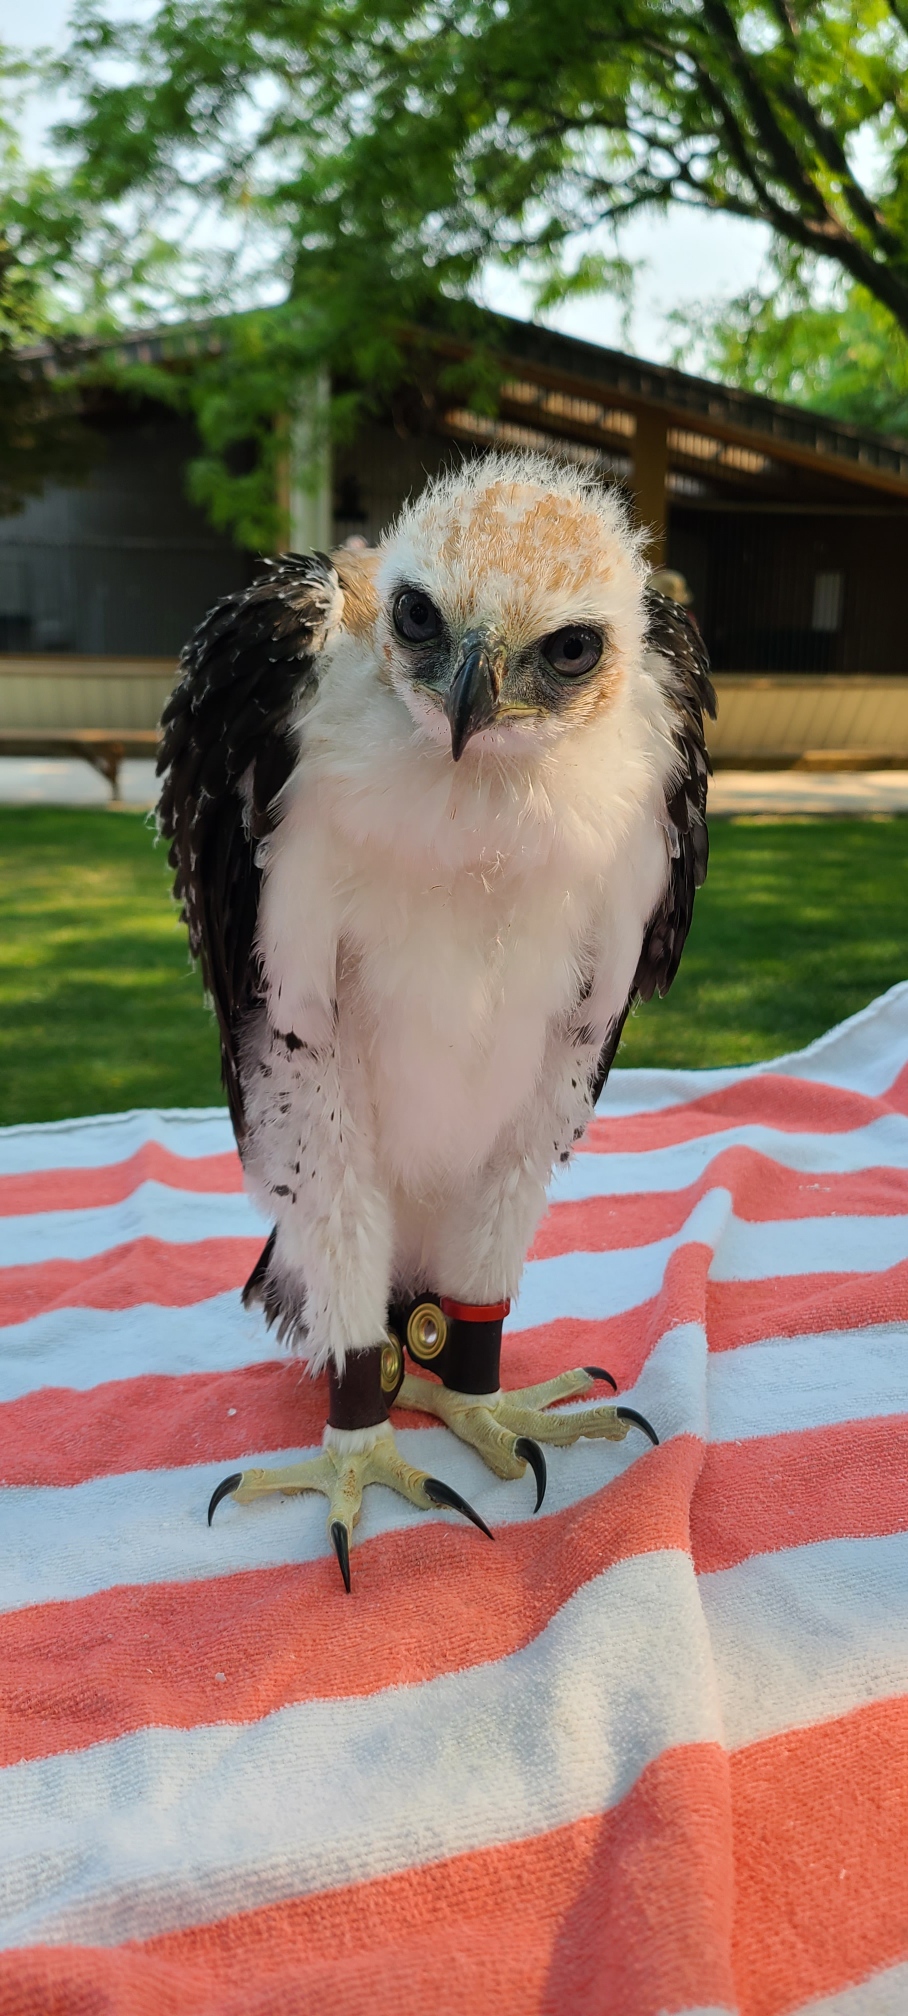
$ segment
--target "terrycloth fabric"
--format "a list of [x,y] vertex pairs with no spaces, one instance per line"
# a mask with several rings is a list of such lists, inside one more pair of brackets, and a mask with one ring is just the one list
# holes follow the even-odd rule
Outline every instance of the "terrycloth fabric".
[[506,1336],[504,1383],[513,1386],[582,1362],[607,1365],[664,1438],[549,1452],[549,1496],[534,1519],[532,1481],[501,1483],[440,1427],[400,1417],[404,1453],[461,1489],[496,1529],[496,1546],[446,1513],[421,1516],[382,1490],[367,1495],[348,1599],[327,1543],[322,1499],[223,1505],[209,1532],[206,1501],[224,1472],[317,1443],[325,1399],[241,1309],[237,1291],[262,1243],[222,1113],[149,1113],[7,1132],[0,1140],[0,1830],[0,2008],[5,2016],[316,2016],[659,2016],[659,2012],[905,2016],[908,1982],[908,984],[803,1054],[754,1071],[616,1074],[582,1150],[557,1182]]

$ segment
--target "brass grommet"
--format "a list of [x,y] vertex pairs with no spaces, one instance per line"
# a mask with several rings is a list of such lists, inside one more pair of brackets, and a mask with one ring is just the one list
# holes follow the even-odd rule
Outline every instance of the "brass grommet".
[[387,1341],[382,1348],[380,1363],[381,1388],[384,1393],[396,1393],[401,1381],[403,1370],[403,1349],[398,1338],[393,1332],[389,1332]]
[[407,1329],[407,1343],[412,1354],[420,1363],[427,1364],[435,1360],[444,1349],[447,1333],[447,1323],[441,1308],[431,1300],[417,1305],[410,1314]]

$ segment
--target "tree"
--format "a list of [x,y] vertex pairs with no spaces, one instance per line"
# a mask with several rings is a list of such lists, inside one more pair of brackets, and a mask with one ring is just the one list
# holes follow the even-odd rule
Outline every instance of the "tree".
[[693,342],[708,374],[777,399],[786,400],[851,423],[908,438],[908,338],[878,301],[859,285],[841,286],[825,298],[809,285],[810,275],[777,275],[778,285],[751,290],[729,302],[678,311],[670,319],[679,332],[676,362],[689,361]]
[[[14,513],[43,488],[49,476],[81,475],[89,460],[89,439],[78,420],[76,397],[61,343],[47,344],[50,332],[47,292],[48,222],[57,212],[56,193],[47,177],[27,174],[21,162],[13,119],[0,114],[0,516]],[[16,81],[21,68],[0,47],[0,84],[8,86]]]
[[622,277],[601,237],[642,208],[680,203],[767,221],[793,259],[829,261],[908,330],[908,9],[905,0],[162,0],[145,20],[113,25],[95,0],[83,0],[61,76],[81,107],[61,137],[72,153],[72,188],[94,212],[136,218],[136,246],[152,223],[191,259],[207,241],[248,301],[269,287],[275,306],[261,327],[264,343],[298,368],[328,360],[353,385],[386,385],[401,371],[403,331],[442,315],[465,324],[489,258],[534,271],[541,301]]

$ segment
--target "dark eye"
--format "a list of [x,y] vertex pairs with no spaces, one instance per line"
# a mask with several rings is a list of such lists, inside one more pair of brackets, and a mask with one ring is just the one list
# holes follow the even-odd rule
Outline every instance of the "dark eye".
[[394,627],[401,638],[410,643],[421,643],[430,641],[439,636],[442,630],[442,620],[436,607],[424,591],[405,587],[396,597],[392,612]]
[[598,631],[586,625],[571,625],[543,640],[541,647],[542,654],[554,671],[563,677],[578,677],[590,672],[602,656],[603,638]]

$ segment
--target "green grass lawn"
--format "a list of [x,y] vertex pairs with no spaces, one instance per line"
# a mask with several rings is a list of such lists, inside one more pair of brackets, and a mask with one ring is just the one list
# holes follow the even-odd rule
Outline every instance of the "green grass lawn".
[[[199,1105],[221,1101],[216,1039],[170,898],[167,862],[141,815],[103,810],[0,808],[0,1124],[151,1105]],[[701,1066],[755,1061],[804,1044],[908,973],[908,828],[902,821],[714,824],[710,880],[701,895],[679,977],[668,999],[637,1010],[620,1052],[621,1063]]]

